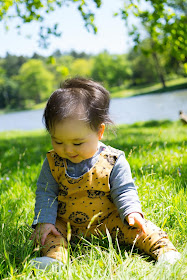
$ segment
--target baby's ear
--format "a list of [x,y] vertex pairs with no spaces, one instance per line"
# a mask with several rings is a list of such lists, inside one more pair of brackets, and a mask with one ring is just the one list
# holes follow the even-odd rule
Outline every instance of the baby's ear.
[[104,137],[103,136],[105,129],[105,125],[106,124],[102,123],[99,128],[98,133],[99,140],[100,140]]

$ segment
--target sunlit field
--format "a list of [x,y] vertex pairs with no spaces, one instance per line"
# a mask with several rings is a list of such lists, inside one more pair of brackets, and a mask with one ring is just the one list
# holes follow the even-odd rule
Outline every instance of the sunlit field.
[[173,266],[158,266],[154,261],[131,246],[119,247],[117,238],[113,244],[109,235],[100,238],[93,237],[90,241],[84,238],[69,243],[69,257],[67,265],[58,272],[54,270],[42,271],[33,270],[29,262],[34,257],[39,255],[39,251],[34,247],[33,243],[29,238],[32,231],[31,226],[34,213],[36,182],[46,153],[51,147],[50,139],[44,130],[28,132],[8,132],[0,133],[0,225],[0,279],[110,279],[179,279],[187,279],[187,246],[186,242],[187,230],[187,160],[186,153],[187,127],[178,122],[162,121],[150,122],[118,126],[114,129],[109,130],[105,134],[104,142],[116,148],[123,150],[131,166],[132,174],[137,186],[143,209],[146,218],[151,220],[168,233],[171,240],[182,255],[182,259]]

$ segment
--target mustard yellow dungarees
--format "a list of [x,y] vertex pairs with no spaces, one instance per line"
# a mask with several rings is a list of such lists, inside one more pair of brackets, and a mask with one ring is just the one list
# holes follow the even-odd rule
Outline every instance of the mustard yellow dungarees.
[[[72,236],[82,235],[87,237],[98,232],[97,229],[101,232],[106,233],[106,228],[108,229],[112,238],[116,238],[116,232],[120,244],[132,244],[137,235],[137,230],[121,220],[116,207],[112,201],[110,194],[109,178],[111,172],[118,157],[123,152],[110,147],[108,147],[101,152],[95,165],[86,173],[80,177],[76,178],[69,177],[66,171],[66,160],[59,157],[53,150],[47,153],[47,157],[52,174],[59,185],[58,204],[58,210],[56,223],[56,227],[62,236],[55,236],[50,233],[46,240],[45,245],[42,249],[42,255],[61,260],[62,262],[66,262],[67,254],[67,222],[69,222],[71,226]],[[135,246],[155,259],[163,253],[172,250],[176,250],[172,243],[170,242],[166,233],[149,221],[146,221],[146,233],[141,235],[136,241]],[[94,215],[98,216],[91,225],[90,224],[91,220]]]

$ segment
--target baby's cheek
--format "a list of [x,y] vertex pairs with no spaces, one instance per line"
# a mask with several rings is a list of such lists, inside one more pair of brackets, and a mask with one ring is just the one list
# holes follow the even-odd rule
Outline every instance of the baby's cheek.
[[88,153],[89,153],[89,149],[86,147],[82,148],[81,147],[80,154],[84,156],[85,155]]
[[87,147],[83,148],[85,149],[81,149],[80,153],[83,158],[90,158],[92,156],[91,149],[90,149]]

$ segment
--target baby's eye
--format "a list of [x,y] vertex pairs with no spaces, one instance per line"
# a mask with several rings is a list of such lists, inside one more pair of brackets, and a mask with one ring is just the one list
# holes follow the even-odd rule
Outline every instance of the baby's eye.
[[61,145],[62,143],[63,142],[59,142],[55,141],[56,144]]
[[75,143],[72,145],[77,146],[79,146],[84,143]]

